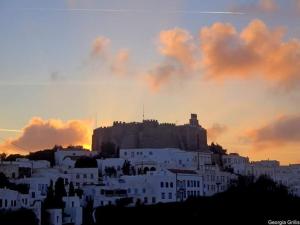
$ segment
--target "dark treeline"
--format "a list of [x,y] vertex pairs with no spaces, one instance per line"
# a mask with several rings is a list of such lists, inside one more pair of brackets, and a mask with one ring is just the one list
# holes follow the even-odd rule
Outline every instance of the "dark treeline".
[[26,209],[20,209],[16,211],[0,211],[0,224],[3,225],[38,225],[38,220],[36,217],[36,216],[32,210]]
[[113,206],[102,207],[97,209],[95,215],[98,224],[107,224],[104,222],[116,222],[121,218],[122,221],[138,223],[142,224],[150,222],[160,224],[162,222],[170,224],[172,222],[186,224],[192,223],[197,224],[251,224],[255,225],[260,224],[268,224],[268,220],[300,220],[300,198],[290,195],[285,187],[277,184],[267,177],[261,177],[256,180],[252,177],[245,177],[241,176],[226,192],[220,193],[210,197],[191,198],[184,202],[161,204],[146,206],[141,205],[137,207],[128,208]]

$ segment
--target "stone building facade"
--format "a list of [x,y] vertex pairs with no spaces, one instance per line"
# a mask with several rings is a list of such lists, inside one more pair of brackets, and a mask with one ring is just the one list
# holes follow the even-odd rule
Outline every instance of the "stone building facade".
[[190,151],[205,150],[207,149],[207,132],[198,122],[197,115],[192,113],[188,124],[178,125],[167,123],[160,123],[156,120],[143,120],[143,122],[133,122],[129,123],[121,122],[114,122],[113,126],[96,128],[93,133],[92,142],[92,151],[101,151],[101,144],[107,142],[114,142],[120,149],[129,148],[177,148]]

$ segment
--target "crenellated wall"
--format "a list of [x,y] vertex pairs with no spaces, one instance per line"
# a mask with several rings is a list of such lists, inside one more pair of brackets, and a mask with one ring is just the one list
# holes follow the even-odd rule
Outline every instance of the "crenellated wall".
[[189,124],[176,126],[175,124],[167,123],[160,123],[156,120],[145,120],[141,122],[123,123],[125,122],[114,122],[112,127],[101,127],[94,130],[92,141],[92,149],[95,151],[101,151],[101,144],[104,142],[112,142],[121,148],[177,148],[194,151],[200,149],[207,149],[207,137],[206,130],[199,125],[196,114],[192,114]]

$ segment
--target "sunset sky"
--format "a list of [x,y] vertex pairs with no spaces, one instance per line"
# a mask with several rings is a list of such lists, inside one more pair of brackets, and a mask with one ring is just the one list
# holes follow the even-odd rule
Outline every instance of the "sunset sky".
[[141,121],[144,106],[145,118],[180,124],[187,123],[191,113],[197,113],[200,124],[208,130],[209,142],[214,141],[222,145],[230,152],[237,152],[242,155],[249,156],[251,160],[276,159],[284,164],[300,162],[300,0],[263,0],[243,1],[223,0],[217,1],[181,0],[84,0],[53,0],[49,1],[27,0],[0,0],[0,152],[13,153],[24,153],[53,146],[55,144],[69,145],[74,144],[90,145],[92,129],[97,125],[110,125],[114,120],[131,121]]

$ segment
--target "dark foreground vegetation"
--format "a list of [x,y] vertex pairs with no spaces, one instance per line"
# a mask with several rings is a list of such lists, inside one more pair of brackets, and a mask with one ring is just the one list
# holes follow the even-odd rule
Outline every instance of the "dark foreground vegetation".
[[193,198],[181,203],[161,204],[150,206],[140,206],[132,208],[114,207],[113,206],[97,208],[95,215],[98,224],[106,224],[121,221],[126,224],[133,223],[146,224],[150,222],[157,224],[170,224],[171,222],[175,224],[242,224],[269,224],[268,220],[277,221],[283,220],[288,221],[298,220],[300,225],[300,199],[289,194],[284,186],[278,185],[266,177],[262,177],[255,181],[252,177],[240,177],[232,186],[229,190],[211,197],[207,197]]
[[0,211],[0,224],[3,225],[38,225],[38,221],[33,211],[28,209],[20,209],[16,211]]

